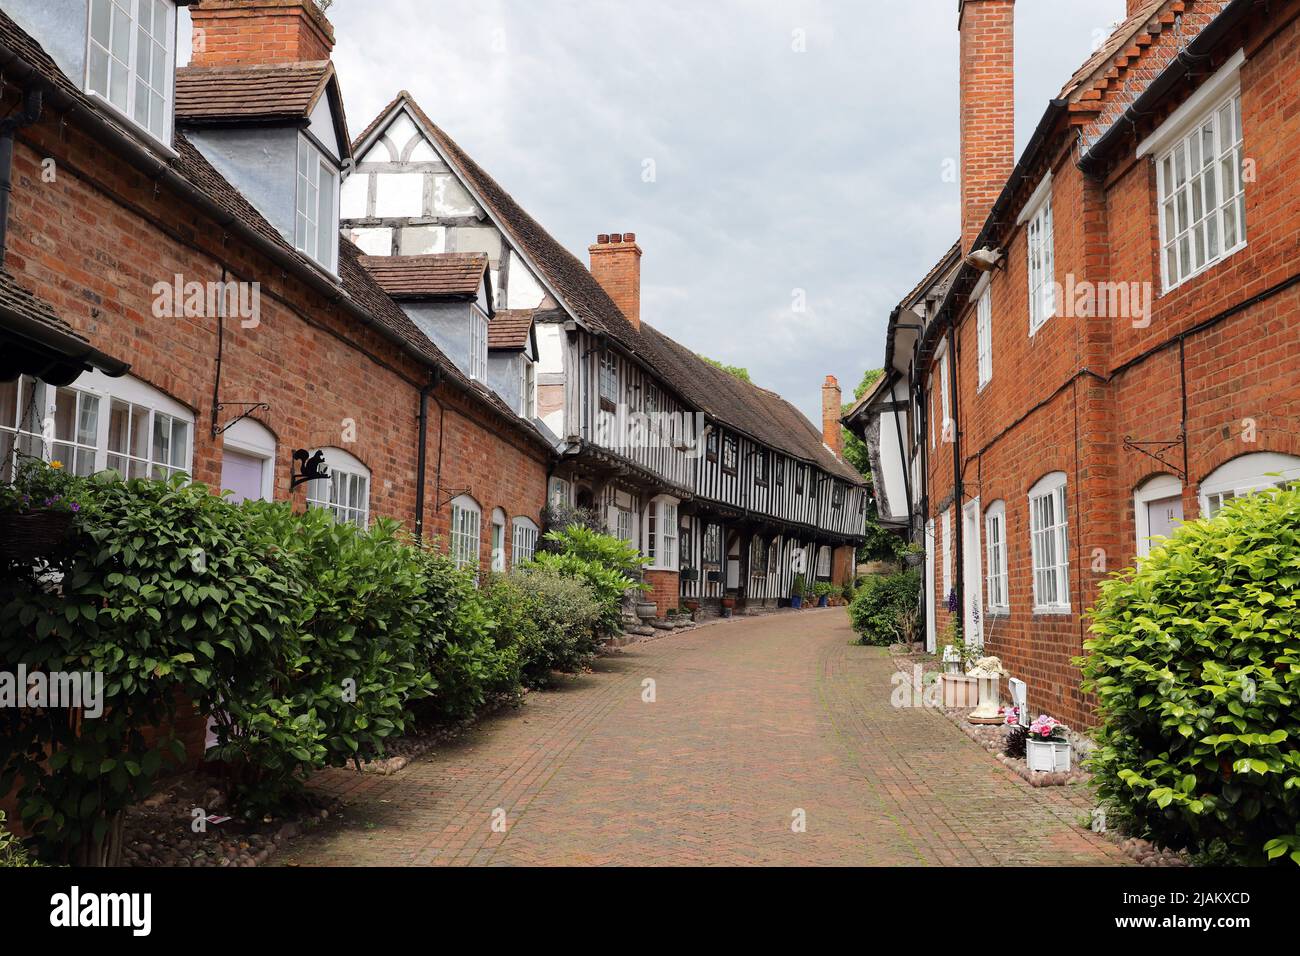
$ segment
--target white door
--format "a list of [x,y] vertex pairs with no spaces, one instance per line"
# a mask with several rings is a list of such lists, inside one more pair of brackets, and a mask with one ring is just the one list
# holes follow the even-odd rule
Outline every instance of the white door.
[[937,637],[936,622],[935,579],[935,528],[933,518],[925,525],[925,590],[926,644],[927,652],[934,653],[936,649]]
[[261,500],[264,495],[264,476],[267,460],[256,456],[226,448],[223,453],[221,488],[232,492],[228,499],[235,504],[247,500]]
[[965,606],[963,616],[964,637],[967,643],[976,646],[983,646],[983,631],[982,583],[983,579],[980,516],[981,512],[979,498],[967,503],[963,511],[963,586]]
[[1171,536],[1175,528],[1183,522],[1183,504],[1181,494],[1147,502],[1147,525],[1150,538],[1167,538]]

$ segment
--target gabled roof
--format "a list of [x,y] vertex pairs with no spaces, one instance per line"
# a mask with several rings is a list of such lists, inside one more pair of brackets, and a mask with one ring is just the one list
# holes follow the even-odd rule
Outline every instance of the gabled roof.
[[361,263],[390,296],[399,300],[443,299],[464,300],[476,300],[483,284],[488,283],[488,302],[484,304],[490,309],[491,294],[488,256],[484,253],[440,253],[436,254],[393,256],[362,256]]
[[330,60],[265,65],[189,66],[177,68],[175,81],[176,119],[178,126],[193,128],[257,124],[306,123],[322,97],[328,95],[337,140],[345,158],[352,154],[336,73]]
[[489,326],[488,339],[489,350],[507,350],[522,351],[534,346],[534,333],[536,309],[514,309],[512,310],[498,310]]
[[[530,422],[526,422],[495,393],[464,375],[412,321],[360,264],[361,250],[340,236],[338,282],[333,293],[345,306],[354,309],[352,322],[373,324],[379,333],[428,366],[437,369],[444,378],[512,421],[523,433],[549,450],[554,444]],[[294,249],[230,182],[219,173],[179,129],[173,135],[174,158],[151,155],[150,161],[158,166],[153,175],[170,178],[165,181],[234,232],[238,226],[251,239],[261,243],[261,250],[320,282],[323,275],[319,266]],[[36,40],[23,30],[0,8],[0,48],[11,52],[33,68],[58,102],[49,105],[64,111],[70,106],[104,127],[123,129],[73,84]]]
[[704,361],[697,355],[643,321],[638,329],[629,322],[593,275],[569,250],[551,236],[512,196],[424,113],[409,92],[402,90],[354,141],[353,148],[358,155],[398,109],[405,108],[505,235],[574,318],[592,332],[606,336],[656,374],[669,389],[711,417],[763,443],[813,463],[844,480],[861,483],[862,475],[832,454],[822,442],[820,431],[790,404],[776,394],[744,382]]

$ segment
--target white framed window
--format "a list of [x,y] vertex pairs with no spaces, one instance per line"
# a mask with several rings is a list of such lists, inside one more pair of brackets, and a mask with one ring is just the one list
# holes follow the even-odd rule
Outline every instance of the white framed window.
[[548,503],[552,506],[568,506],[572,500],[572,490],[571,483],[566,479],[558,477],[552,477],[549,482],[548,497]]
[[1008,573],[1006,539],[1006,514],[1004,501],[995,501],[985,511],[985,531],[987,591],[987,602],[992,613],[1009,613]]
[[1042,613],[1069,613],[1067,509],[1066,504],[1066,476],[1064,472],[1055,472],[1044,477],[1030,491],[1029,498],[1034,606],[1034,611]]
[[617,355],[612,351],[608,349],[600,355],[599,370],[599,398],[602,406],[610,410],[616,409],[619,398],[619,372]]
[[977,301],[977,346],[978,388],[982,389],[991,381],[992,373],[991,301],[991,285],[987,285]]
[[504,571],[506,566],[505,547],[505,534],[506,516],[502,508],[495,508],[492,513],[491,534],[491,569],[496,572]]
[[339,174],[333,162],[304,136],[300,134],[298,142],[296,205],[295,247],[333,273],[337,272]]
[[952,441],[952,427],[950,383],[948,354],[946,344],[940,349],[937,359],[939,363],[940,381],[941,423],[940,441]]
[[1167,292],[1246,246],[1244,163],[1240,90],[1236,89],[1210,106],[1193,128],[1157,157],[1163,277],[1164,288]]
[[129,376],[113,379],[95,370],[81,375],[71,386],[55,387],[26,375],[12,382],[0,382],[0,462],[10,470],[0,478],[11,481],[18,454],[59,462],[71,472],[83,476],[111,468],[128,478],[165,479],[191,470],[194,415],[189,410],[142,381]]
[[350,522],[362,528],[368,527],[370,478],[370,470],[358,459],[340,448],[322,448],[326,468],[331,476],[326,479],[317,479],[307,483],[307,507],[325,508],[332,512],[336,521]]
[[175,65],[176,8],[173,0],[91,0],[88,6],[87,55],[85,86],[87,92],[112,106],[114,110],[170,149],[173,123],[173,93]]
[[651,561],[650,568],[658,570],[677,570],[679,565],[678,546],[678,499],[668,496],[658,496],[651,500],[646,510],[644,554]]
[[526,420],[531,420],[535,415],[536,403],[535,394],[535,364],[525,357],[521,364],[520,387],[520,416]]
[[617,505],[613,507],[611,526],[616,537],[630,544],[635,544],[634,521],[633,510]]
[[772,538],[768,546],[767,553],[767,568],[769,572],[777,570],[779,561],[780,543],[780,538],[777,536]]
[[1300,479],[1300,458],[1285,454],[1270,452],[1261,452],[1241,456],[1221,466],[1200,483],[1199,492],[1200,508],[1203,516],[1211,518],[1216,516],[1228,500],[1276,487],[1284,487]]
[[1026,224],[1029,306],[1029,335],[1033,336],[1056,312],[1054,248],[1051,177],[1048,173],[1020,216],[1020,222]]
[[512,563],[515,567],[532,560],[536,553],[539,536],[539,527],[527,517],[518,517],[513,520],[513,535]]
[[832,552],[830,546],[821,546],[818,551],[816,575],[819,578],[829,579],[832,572]]
[[471,306],[470,313],[469,374],[473,379],[485,383],[487,379],[488,357],[488,318],[477,306]]
[[451,502],[450,555],[456,567],[468,567],[477,569],[479,565],[481,522],[481,509],[477,502],[467,495],[461,495]]

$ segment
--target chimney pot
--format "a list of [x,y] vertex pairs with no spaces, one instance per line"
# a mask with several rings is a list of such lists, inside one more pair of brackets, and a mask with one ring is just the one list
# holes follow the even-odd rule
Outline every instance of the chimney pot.
[[629,232],[623,234],[623,241],[627,243],[632,243],[636,241],[636,237],[635,233]]
[[598,234],[597,239],[597,244],[606,244],[609,242],[610,238],[609,234]]

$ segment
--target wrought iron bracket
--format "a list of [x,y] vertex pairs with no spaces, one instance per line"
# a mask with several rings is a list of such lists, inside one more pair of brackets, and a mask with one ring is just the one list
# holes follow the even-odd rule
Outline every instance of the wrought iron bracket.
[[1169,451],[1182,446],[1185,450],[1186,437],[1184,433],[1174,440],[1162,441],[1136,441],[1130,436],[1124,436],[1123,443],[1125,447],[1134,450],[1155,460],[1171,471],[1183,482],[1188,481],[1185,469],[1172,461],[1166,456]]
[[[259,410],[270,411],[271,407],[268,403],[262,402],[255,403],[243,402],[233,402],[229,403],[218,403],[214,408],[212,428],[212,437],[216,438],[238,423]],[[238,406],[247,409],[223,426],[218,426],[217,421],[220,414],[228,405]]]

